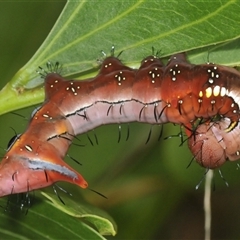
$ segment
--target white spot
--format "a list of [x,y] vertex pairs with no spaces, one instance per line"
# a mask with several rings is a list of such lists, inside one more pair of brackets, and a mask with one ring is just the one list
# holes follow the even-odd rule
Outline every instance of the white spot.
[[211,84],[215,83],[214,82],[214,80],[210,78],[209,78],[208,82]]
[[30,152],[32,152],[32,148],[28,145],[25,145],[25,148]]
[[227,91],[228,90],[224,87],[222,87],[220,93],[221,98],[222,97],[226,95]]
[[221,90],[220,86],[216,85],[218,86],[215,86],[213,90],[213,94],[215,97],[219,96],[220,92],[220,88]]

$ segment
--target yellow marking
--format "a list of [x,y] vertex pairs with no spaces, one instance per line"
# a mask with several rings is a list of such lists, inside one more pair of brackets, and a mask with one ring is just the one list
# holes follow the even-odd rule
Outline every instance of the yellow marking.
[[212,89],[213,88],[209,87],[205,90],[206,92],[206,97],[209,98],[212,96]]
[[199,93],[199,97],[203,97],[203,92],[201,90]]
[[216,85],[218,86],[215,86],[213,90],[213,94],[215,97],[219,96],[220,92],[220,86]]
[[234,121],[236,122],[231,122],[229,126],[225,129],[225,133],[226,131],[227,133],[231,131],[237,126],[238,122]]

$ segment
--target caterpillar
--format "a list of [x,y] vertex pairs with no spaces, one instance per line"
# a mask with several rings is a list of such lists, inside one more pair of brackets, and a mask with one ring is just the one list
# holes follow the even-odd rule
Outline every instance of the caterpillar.
[[[225,140],[238,129],[239,113],[239,104],[234,100],[239,98],[238,94],[240,74],[237,70],[228,67],[211,64],[192,65],[187,61],[185,53],[181,53],[172,56],[166,65],[156,56],[150,56],[142,60],[139,69],[133,69],[125,65],[116,57],[112,55],[103,61],[99,72],[96,77],[82,81],[67,80],[57,73],[48,73],[45,77],[45,100],[42,106],[34,111],[26,131],[18,137],[6,153],[0,165],[0,196],[30,191],[51,185],[58,181],[66,181],[84,188],[88,186],[87,181],[77,172],[67,164],[63,160],[74,137],[104,124],[131,122],[135,121],[153,124],[175,123],[184,126],[189,137],[188,144],[199,164],[207,168],[215,168],[220,166],[230,157],[225,147],[224,154],[216,156],[217,160],[211,161],[205,152],[205,146],[204,137],[208,136],[208,149],[212,149],[211,142],[216,140],[219,134],[224,140],[222,144],[228,144]],[[222,120],[217,125],[211,121],[215,116],[220,116]],[[206,128],[209,122],[213,124],[209,132]],[[195,126],[199,119],[204,120],[202,124]],[[199,130],[203,134],[198,134]]]
[[230,120],[226,118],[216,122],[211,122],[208,124],[202,124],[197,127],[197,133],[188,138],[188,145],[191,151],[195,157],[197,162],[202,166],[206,168],[210,168],[210,169],[219,167],[224,164],[227,159],[230,161],[237,161],[240,157],[240,144],[238,141],[240,134],[240,127],[239,123],[231,132],[226,132],[225,129],[229,126]]

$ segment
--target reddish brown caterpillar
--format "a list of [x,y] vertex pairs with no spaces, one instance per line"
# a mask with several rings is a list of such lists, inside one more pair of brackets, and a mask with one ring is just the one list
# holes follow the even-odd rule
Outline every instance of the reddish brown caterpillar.
[[228,125],[229,127],[230,120],[226,118],[216,122],[212,122],[204,124],[199,125],[195,134],[191,136],[188,140],[188,145],[190,149],[195,157],[197,162],[203,167],[213,169],[219,167],[224,164],[226,160],[233,161],[237,161],[240,157],[240,144],[238,140],[240,135],[240,127],[239,125],[229,132],[225,132]]
[[[239,72],[232,68],[211,64],[193,65],[187,62],[185,53],[173,55],[166,66],[155,56],[149,56],[142,61],[139,69],[133,69],[126,66],[117,58],[113,56],[106,58],[103,62],[99,73],[96,77],[82,81],[67,80],[56,73],[47,74],[45,81],[45,101],[41,107],[34,111],[32,118],[26,131],[15,141],[7,152],[0,166],[0,196],[33,190],[51,185],[58,181],[67,181],[78,185],[83,188],[87,188],[87,183],[82,176],[67,165],[63,160],[74,136],[81,134],[103,124],[131,122],[135,121],[153,124],[174,123],[184,125],[189,136],[189,146],[200,164],[208,168],[218,167],[225,162],[228,155],[221,155],[220,159],[212,165],[212,160],[198,155],[199,151],[211,150],[211,141],[215,141],[217,134],[224,136],[234,132],[239,120],[239,104],[234,100],[238,98],[238,93],[240,78]],[[211,121],[216,115],[221,117],[220,127],[216,127],[215,132],[206,131],[207,122]],[[203,137],[210,134],[208,145],[198,144],[202,140],[200,134],[194,134],[203,129],[204,133]],[[192,131],[200,117],[206,124],[197,126],[197,130]]]

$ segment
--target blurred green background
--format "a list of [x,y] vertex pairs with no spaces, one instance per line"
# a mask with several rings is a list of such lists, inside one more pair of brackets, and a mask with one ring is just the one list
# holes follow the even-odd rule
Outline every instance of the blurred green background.
[[[106,210],[116,220],[118,227],[118,234],[112,239],[204,239],[204,216],[203,207],[204,183],[197,192],[194,187],[199,183],[205,171],[194,163],[187,170],[186,167],[192,158],[186,146],[179,147],[180,141],[178,137],[165,140],[163,138],[179,133],[180,129],[171,125],[164,126],[164,135],[161,141],[156,141],[161,128],[155,125],[152,129],[152,136],[149,143],[145,144],[151,126],[143,124],[130,124],[130,138],[126,143],[125,138],[128,125],[122,125],[122,137],[120,143],[117,143],[118,135],[118,125],[104,126],[95,130],[100,145],[91,146],[85,135],[80,136],[81,141],[86,147],[71,146],[70,154],[84,165],[80,168],[68,159],[69,164],[78,169],[88,181],[91,187],[107,196],[108,201],[89,191],[79,189],[68,184],[63,184],[67,190],[76,192],[94,205]],[[59,15],[65,3],[60,1],[38,2],[0,2],[0,9],[0,72],[1,76],[0,87],[2,88],[20,67],[26,63],[42,43]],[[240,184],[240,175],[235,163],[227,164],[221,169],[230,186],[228,189],[216,170],[214,180],[215,190],[212,194],[212,239],[235,239],[240,237],[239,227],[240,223],[240,210],[239,206],[240,198],[239,190]],[[0,117],[0,123],[1,135],[0,139],[1,155],[4,155],[4,151],[10,138],[15,134],[11,127],[18,133],[23,132],[27,125],[27,120],[12,114],[7,114]],[[28,119],[34,107],[17,111]],[[94,140],[94,133],[90,131],[89,136]],[[99,42],[99,51],[103,48]],[[97,58],[100,53],[95,53]],[[12,226],[13,232],[16,226]],[[5,214],[2,210],[1,214]]]

